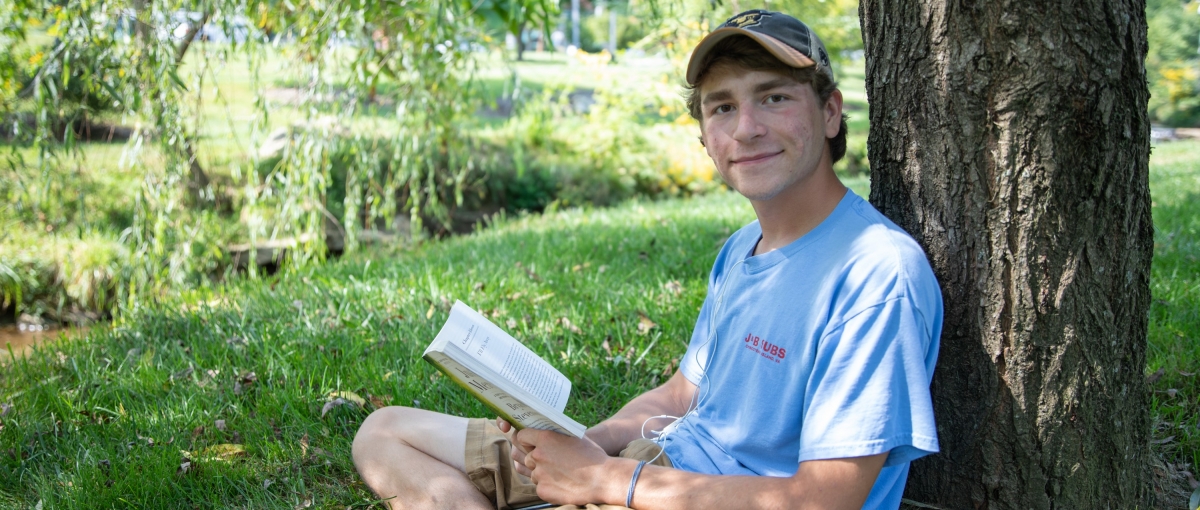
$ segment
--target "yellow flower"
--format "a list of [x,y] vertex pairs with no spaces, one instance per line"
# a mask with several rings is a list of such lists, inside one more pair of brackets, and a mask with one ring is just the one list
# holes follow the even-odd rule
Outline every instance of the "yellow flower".
[[45,56],[44,52],[39,51],[30,56],[29,61],[30,65],[34,65],[35,66],[40,64],[44,60]]

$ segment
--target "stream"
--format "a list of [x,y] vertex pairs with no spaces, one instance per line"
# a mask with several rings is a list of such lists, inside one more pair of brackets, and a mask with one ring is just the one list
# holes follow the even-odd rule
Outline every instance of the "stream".
[[45,329],[38,331],[23,330],[14,324],[0,326],[0,362],[11,359],[10,353],[16,356],[24,355],[30,351],[33,345],[56,339],[61,335],[65,335],[69,337],[74,337],[86,332],[87,328],[77,328],[73,327],[63,328]]

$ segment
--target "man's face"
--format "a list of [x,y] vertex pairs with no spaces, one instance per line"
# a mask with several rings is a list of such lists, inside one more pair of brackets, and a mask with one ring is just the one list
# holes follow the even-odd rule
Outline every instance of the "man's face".
[[830,165],[826,139],[837,134],[841,118],[841,93],[836,91],[825,104],[820,101],[811,85],[799,83],[784,75],[765,71],[751,71],[728,66],[711,69],[700,86],[702,139],[709,155],[725,181],[741,194],[754,201],[768,201],[792,187],[800,185],[822,165]]

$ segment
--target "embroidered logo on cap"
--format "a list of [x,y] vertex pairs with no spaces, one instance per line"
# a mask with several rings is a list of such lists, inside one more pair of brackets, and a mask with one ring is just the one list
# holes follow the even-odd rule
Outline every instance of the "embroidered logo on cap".
[[731,18],[724,23],[723,27],[729,27],[746,28],[760,25],[763,18],[771,15],[771,13],[762,11],[748,11],[740,15]]

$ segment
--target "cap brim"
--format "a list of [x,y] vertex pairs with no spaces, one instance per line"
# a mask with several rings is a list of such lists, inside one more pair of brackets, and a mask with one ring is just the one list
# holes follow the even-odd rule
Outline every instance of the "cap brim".
[[702,70],[701,66],[706,56],[717,43],[729,37],[740,35],[749,37],[757,42],[773,55],[787,65],[797,68],[805,68],[817,65],[815,61],[797,50],[774,38],[760,33],[737,27],[725,27],[713,31],[700,42],[693,52],[689,60],[686,76],[687,83],[693,87]]

